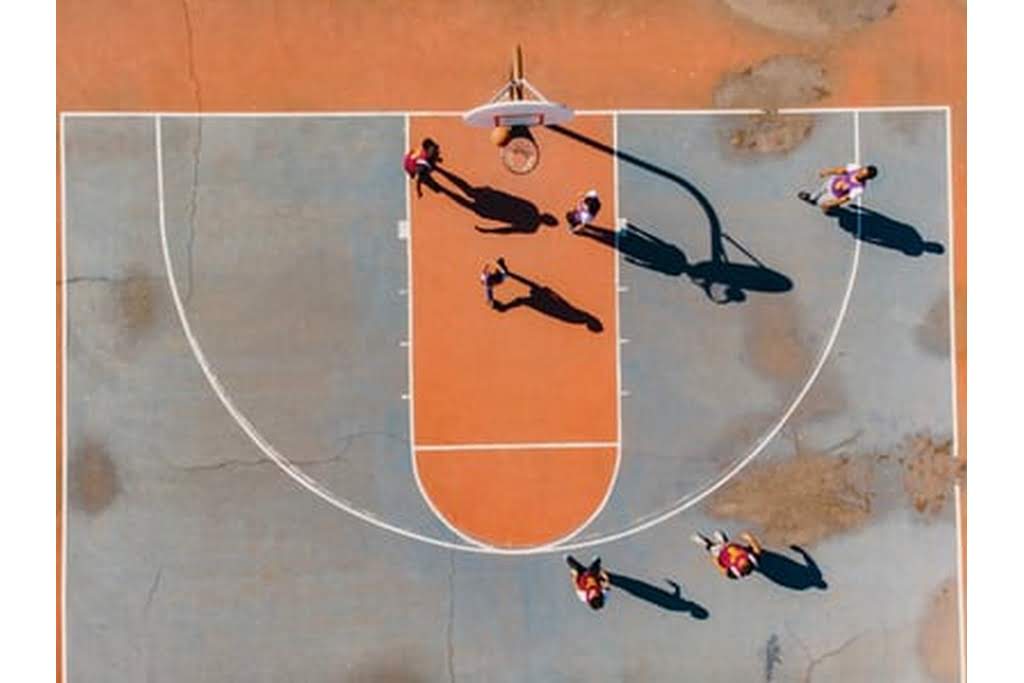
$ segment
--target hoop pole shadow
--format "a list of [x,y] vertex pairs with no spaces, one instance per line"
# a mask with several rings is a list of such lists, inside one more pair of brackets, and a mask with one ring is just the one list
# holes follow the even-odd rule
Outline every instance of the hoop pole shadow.
[[[744,290],[767,292],[784,292],[792,289],[793,283],[788,277],[768,267],[737,241],[723,230],[721,220],[707,196],[694,184],[679,174],[587,136],[559,125],[549,125],[548,129],[665,179],[682,188],[696,201],[708,220],[711,259],[695,264],[686,271],[691,279],[705,291],[706,296],[717,303],[741,302],[746,299]],[[732,263],[726,253],[725,240],[754,262],[756,266]],[[725,285],[724,298],[718,298],[712,291],[716,284]]]
[[590,147],[596,149],[644,170],[668,180],[682,187],[693,197],[707,217],[711,234],[712,254],[721,249],[722,229],[720,220],[709,199],[692,183],[678,174],[663,168],[634,155],[606,144],[587,136],[559,125],[549,125],[549,129]]

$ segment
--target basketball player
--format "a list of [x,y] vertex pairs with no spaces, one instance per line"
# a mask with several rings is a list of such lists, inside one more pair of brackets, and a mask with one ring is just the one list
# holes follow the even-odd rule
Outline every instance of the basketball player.
[[575,233],[592,222],[601,208],[601,204],[597,190],[589,190],[577,200],[575,207],[566,213],[566,217],[570,231]]
[[737,579],[747,576],[753,572],[758,566],[758,557],[762,551],[760,544],[754,536],[745,532],[741,536],[746,543],[745,545],[730,541],[724,532],[717,530],[710,539],[699,533],[692,535],[692,540],[707,551],[716,567],[728,578]]
[[610,578],[607,572],[601,568],[601,558],[595,558],[589,566],[584,566],[569,554],[566,559],[570,569],[570,573],[574,589],[579,599],[595,610],[599,610],[604,606],[606,596],[610,588]]
[[877,169],[874,165],[862,166],[852,163],[842,167],[827,168],[820,171],[819,176],[825,179],[824,183],[813,193],[802,191],[797,194],[798,198],[804,201],[817,206],[826,213],[832,209],[839,207],[862,195],[868,181],[876,177],[878,173]]
[[429,177],[437,164],[441,163],[440,148],[438,144],[430,138],[425,138],[419,150],[410,150],[403,159],[403,168],[410,178],[416,180],[416,191],[418,197],[422,197],[421,185],[425,182],[430,182]]

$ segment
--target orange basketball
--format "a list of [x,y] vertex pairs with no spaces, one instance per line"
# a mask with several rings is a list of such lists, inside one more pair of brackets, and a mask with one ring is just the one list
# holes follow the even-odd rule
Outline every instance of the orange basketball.
[[491,132],[490,137],[491,141],[497,146],[502,147],[506,145],[511,138],[511,132],[510,128],[503,126],[496,126]]

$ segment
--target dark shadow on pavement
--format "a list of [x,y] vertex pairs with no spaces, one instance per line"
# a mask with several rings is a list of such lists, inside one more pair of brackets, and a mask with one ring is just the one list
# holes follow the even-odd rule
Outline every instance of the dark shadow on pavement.
[[723,233],[722,237],[732,244],[754,262],[754,265],[743,263],[732,263],[719,241],[719,248],[714,248],[710,260],[697,263],[689,268],[688,275],[694,282],[704,290],[708,298],[720,304],[745,301],[747,290],[768,293],[780,293],[792,290],[793,281],[785,275],[768,267],[747,250],[733,238]]
[[515,272],[507,271],[506,275],[511,279],[515,280],[529,287],[529,294],[504,302],[495,299],[493,308],[502,313],[523,306],[533,309],[545,315],[570,324],[584,325],[588,330],[594,333],[599,333],[603,331],[603,325],[599,319],[591,314],[573,305],[552,289],[535,282]]
[[836,218],[841,229],[864,242],[902,252],[907,256],[918,257],[925,253],[943,254],[945,250],[941,243],[925,241],[917,230],[911,225],[903,223],[865,207],[849,206],[830,210],[827,215]]
[[[699,263],[689,269],[690,278],[703,289],[708,298],[717,303],[722,304],[746,301],[746,291],[773,293],[789,291],[794,286],[790,278],[766,266],[732,237],[723,231],[720,219],[709,199],[691,182],[679,174],[583,134],[558,125],[551,125],[549,129],[665,179],[682,188],[696,201],[705,215],[708,222],[711,251],[711,260]],[[725,241],[738,248],[742,253],[753,261],[753,265],[732,263],[726,254]]]
[[618,251],[623,255],[627,263],[672,276],[678,276],[687,271],[687,260],[683,251],[678,247],[630,223],[621,231],[590,225],[580,228],[575,234],[592,239]]
[[789,548],[802,556],[803,564],[797,562],[783,555],[764,549],[758,559],[758,572],[776,584],[793,590],[801,591],[813,588],[824,590],[828,588],[828,584],[823,578],[820,569],[811,556],[799,546],[794,545]]
[[541,225],[554,226],[558,224],[557,218],[549,213],[542,213],[536,205],[528,200],[488,186],[474,186],[453,172],[438,165],[434,172],[451,182],[459,191],[456,192],[432,178],[425,182],[431,190],[443,194],[456,203],[473,212],[481,218],[502,223],[504,225],[492,227],[474,226],[478,232],[497,234],[528,234],[535,233]]
[[674,581],[668,579],[664,580],[673,589],[670,591],[635,578],[617,574],[609,573],[609,578],[612,585],[637,598],[655,605],[669,611],[688,613],[695,619],[704,620],[708,618],[709,614],[708,610],[700,604],[686,599],[681,596],[681,586]]
[[586,226],[575,233],[599,242],[622,253],[627,263],[672,276],[687,275],[691,281],[702,289],[708,298],[720,304],[745,301],[747,291],[778,293],[792,289],[793,283],[787,276],[766,266],[728,235],[722,236],[754,261],[756,265],[731,262],[723,250],[718,250],[710,260],[689,264],[684,253],[680,248],[657,237],[629,222],[624,229],[618,232],[599,226]]

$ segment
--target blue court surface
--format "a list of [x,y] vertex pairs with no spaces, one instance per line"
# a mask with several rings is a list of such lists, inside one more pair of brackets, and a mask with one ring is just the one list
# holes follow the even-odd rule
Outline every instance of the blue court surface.
[[[613,493],[591,524],[565,545],[509,553],[468,545],[436,519],[418,491],[410,455],[407,181],[401,169],[409,115],[65,115],[62,124],[66,306],[66,639],[68,681],[890,681],[926,683],[956,653],[935,648],[936,631],[957,650],[957,514],[942,463],[955,455],[950,309],[951,235],[947,110],[794,111],[811,122],[808,138],[787,154],[761,155],[737,150],[729,141],[738,113],[614,112],[621,461]],[[688,536],[718,528],[759,533],[771,552],[769,566],[743,582],[724,579]],[[880,168],[860,203],[830,216],[796,199],[796,191],[818,186],[817,170],[856,161]],[[607,606],[595,613],[574,597],[563,557],[569,551],[585,561],[598,554],[615,577]]]

